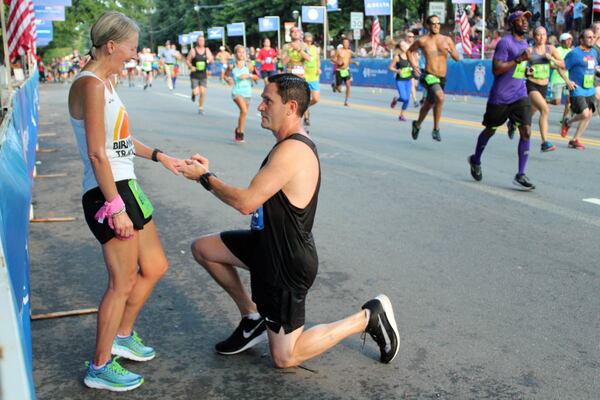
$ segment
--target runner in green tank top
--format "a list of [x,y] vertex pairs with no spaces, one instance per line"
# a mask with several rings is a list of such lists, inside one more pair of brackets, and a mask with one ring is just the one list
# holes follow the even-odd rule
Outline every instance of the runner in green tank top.
[[[310,60],[304,62],[305,74],[305,78],[309,86],[311,94],[311,99],[309,107],[315,105],[320,99],[320,82],[321,68],[318,48],[313,43],[313,35],[307,32],[304,37],[304,42],[308,48],[308,52],[311,58]],[[310,126],[310,107],[304,115],[304,122],[305,126]]]

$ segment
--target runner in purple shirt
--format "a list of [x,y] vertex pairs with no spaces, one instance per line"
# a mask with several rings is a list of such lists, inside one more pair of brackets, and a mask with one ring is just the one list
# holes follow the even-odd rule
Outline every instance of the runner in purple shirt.
[[504,36],[497,45],[494,55],[493,64],[494,82],[489,97],[483,121],[484,129],[478,137],[475,153],[468,157],[472,177],[477,181],[482,180],[481,161],[481,156],[489,139],[495,134],[496,129],[504,124],[508,120],[518,127],[520,138],[518,149],[518,172],[515,176],[513,183],[524,190],[531,190],[535,188],[524,173],[530,149],[531,123],[531,107],[526,88],[526,77],[527,61],[530,55],[526,39],[531,15],[530,11],[515,11],[508,18],[511,34]]

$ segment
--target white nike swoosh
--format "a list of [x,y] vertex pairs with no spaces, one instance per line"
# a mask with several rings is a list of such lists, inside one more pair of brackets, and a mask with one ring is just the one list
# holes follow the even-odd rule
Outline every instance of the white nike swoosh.
[[265,321],[261,321],[261,322],[254,327],[254,328],[249,331],[245,331],[245,330],[242,331],[244,339],[248,339],[263,323]]
[[391,351],[391,342],[388,334],[381,320],[381,316],[378,316],[379,324],[381,329],[383,333],[384,339],[386,343],[385,347],[385,351],[387,352]]

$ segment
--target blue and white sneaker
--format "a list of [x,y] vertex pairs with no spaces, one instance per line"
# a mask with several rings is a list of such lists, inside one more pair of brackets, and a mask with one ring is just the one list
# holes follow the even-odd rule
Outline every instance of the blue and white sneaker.
[[99,370],[95,369],[92,362],[86,362],[87,370],[84,380],[84,384],[88,387],[98,389],[120,392],[132,390],[140,386],[144,381],[142,376],[131,372],[121,366],[117,361],[117,357],[115,357]]
[[112,354],[117,355],[130,360],[137,361],[149,361],[155,357],[155,350],[151,347],[145,346],[135,330],[131,335],[125,338],[116,337],[113,342],[112,349]]

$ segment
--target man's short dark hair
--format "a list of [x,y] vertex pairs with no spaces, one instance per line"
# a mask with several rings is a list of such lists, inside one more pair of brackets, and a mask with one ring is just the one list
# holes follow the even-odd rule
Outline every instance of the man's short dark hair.
[[284,74],[279,74],[269,77],[269,83],[274,83],[276,86],[278,95],[282,98],[282,102],[286,104],[291,100],[295,100],[298,105],[298,114],[301,118],[308,108],[310,100],[310,90],[306,81],[302,78],[290,73],[282,73]]
[[426,25],[431,25],[431,22],[433,18],[438,18],[438,19],[440,18],[436,15],[434,14],[429,16],[428,16],[426,20]]

